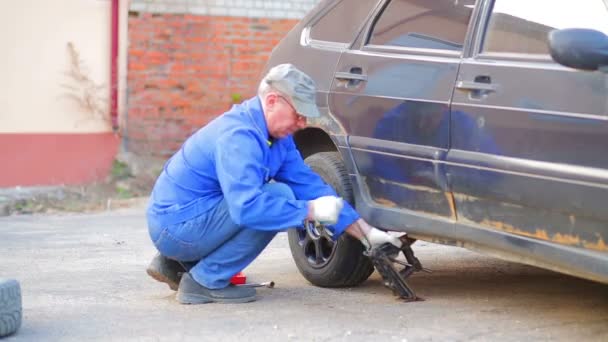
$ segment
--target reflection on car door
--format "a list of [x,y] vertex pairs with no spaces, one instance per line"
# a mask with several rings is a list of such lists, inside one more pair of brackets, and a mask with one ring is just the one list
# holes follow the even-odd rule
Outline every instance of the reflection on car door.
[[[464,59],[460,70],[452,103],[451,149],[448,155],[448,174],[456,204],[458,221],[493,230],[498,230],[530,238],[534,241],[543,240],[596,252],[608,252],[608,212],[605,207],[608,196],[608,117],[606,75],[598,72],[583,72],[565,68],[551,61],[547,51],[547,35],[550,30],[570,25],[606,30],[608,26],[608,14],[601,0],[580,3],[544,1],[536,6],[529,6],[529,2],[496,0],[493,8],[487,8],[487,22],[479,27],[488,27],[485,36],[476,40],[478,55]],[[535,13],[536,8],[552,8],[552,12],[569,15],[554,18],[546,12]]]
[[379,18],[367,28],[358,45],[342,54],[338,63],[329,99],[330,112],[340,121],[349,136],[349,143],[366,199],[373,205],[406,209],[451,218],[454,214],[451,197],[447,189],[443,162],[449,147],[449,103],[457,73],[464,39],[471,14],[473,1],[458,2],[443,0],[426,1],[414,0],[392,0],[379,10]]

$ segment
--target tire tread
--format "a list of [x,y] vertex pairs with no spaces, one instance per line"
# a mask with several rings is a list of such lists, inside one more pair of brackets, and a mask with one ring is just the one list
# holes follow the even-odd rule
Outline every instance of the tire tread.
[[21,288],[19,284],[16,280],[10,279],[4,279],[0,278],[0,337],[2,337],[10,335],[17,331],[21,325],[22,317]]

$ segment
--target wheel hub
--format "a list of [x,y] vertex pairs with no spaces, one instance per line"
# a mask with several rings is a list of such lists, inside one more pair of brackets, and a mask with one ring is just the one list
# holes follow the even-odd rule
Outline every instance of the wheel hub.
[[303,252],[309,264],[314,268],[321,268],[327,265],[334,253],[336,244],[332,237],[331,233],[322,225],[316,225],[312,222],[307,222],[304,230],[298,230],[299,245]]

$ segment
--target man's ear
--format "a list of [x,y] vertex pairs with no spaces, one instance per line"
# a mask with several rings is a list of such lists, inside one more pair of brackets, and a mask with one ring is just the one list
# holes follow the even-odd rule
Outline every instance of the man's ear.
[[278,101],[278,97],[276,94],[272,93],[269,93],[265,95],[264,102],[266,106],[266,108],[273,108],[277,101]]

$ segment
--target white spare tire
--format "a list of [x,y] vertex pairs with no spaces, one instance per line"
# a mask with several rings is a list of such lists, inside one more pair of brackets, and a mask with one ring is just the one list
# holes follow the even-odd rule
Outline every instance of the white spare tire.
[[8,279],[0,278],[0,338],[12,334],[18,330],[21,324],[22,318],[22,312],[21,291],[19,283],[13,279]]

